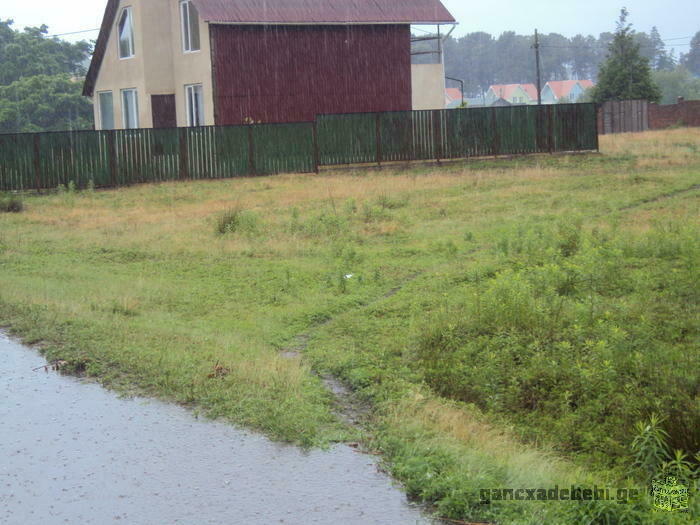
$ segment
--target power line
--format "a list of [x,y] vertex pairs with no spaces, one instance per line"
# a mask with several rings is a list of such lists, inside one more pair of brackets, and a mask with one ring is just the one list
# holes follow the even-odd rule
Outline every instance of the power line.
[[[609,47],[605,44],[595,44],[588,46],[564,45],[560,46],[552,45],[547,45],[545,44],[540,47],[551,48],[562,48],[581,49],[585,49],[606,48]],[[670,46],[668,47],[677,47],[690,46],[692,42],[680,43],[670,43],[671,41],[688,39],[692,39],[694,36],[688,36],[684,37],[678,37],[663,39],[660,41]],[[652,48],[652,45],[645,45],[640,48],[647,49]]]
[[95,28],[97,29],[92,29],[77,31],[65,33],[47,35],[47,37],[55,37],[66,36],[85,33],[94,32],[96,32],[100,30],[100,28]]
[[[603,49],[608,49],[608,45],[583,46],[562,46],[542,45],[541,43],[540,48],[573,49],[586,49],[590,50]],[[669,47],[680,47],[689,46],[692,44],[690,43],[671,44]],[[648,46],[640,46],[641,49],[656,49],[655,47],[647,45]]]
[[679,37],[663,39],[664,43],[666,41],[676,40],[691,39],[695,36],[694,35],[690,35],[690,36],[683,37]]

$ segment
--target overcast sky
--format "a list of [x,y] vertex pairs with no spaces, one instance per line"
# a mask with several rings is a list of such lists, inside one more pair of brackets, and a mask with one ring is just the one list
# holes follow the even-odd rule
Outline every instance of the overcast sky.
[[[508,30],[523,34],[531,34],[537,27],[542,33],[556,32],[570,37],[578,33],[599,35],[602,31],[613,31],[620,8],[624,5],[630,10],[632,22],[637,30],[648,31],[655,24],[669,45],[677,45],[677,52],[687,52],[690,37],[700,30],[700,0],[619,0],[619,4],[609,0],[535,0],[528,2],[512,0],[501,0],[493,5],[489,1],[467,0],[443,0],[444,4],[453,14],[460,24],[455,32],[457,36],[470,32],[483,31],[496,35]],[[99,27],[107,0],[0,0],[0,18],[13,18],[19,28],[29,25],[47,24],[52,34],[65,33]],[[96,39],[96,32],[76,36],[88,39]]]

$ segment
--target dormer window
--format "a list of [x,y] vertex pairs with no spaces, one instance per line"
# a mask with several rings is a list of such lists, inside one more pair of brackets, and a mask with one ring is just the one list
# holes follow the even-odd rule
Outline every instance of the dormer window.
[[190,0],[183,0],[180,4],[183,48],[183,52],[194,52],[200,50],[199,16],[197,10]]
[[119,57],[122,59],[130,58],[134,56],[134,44],[133,23],[131,7],[125,7],[120,14],[118,25],[119,45]]

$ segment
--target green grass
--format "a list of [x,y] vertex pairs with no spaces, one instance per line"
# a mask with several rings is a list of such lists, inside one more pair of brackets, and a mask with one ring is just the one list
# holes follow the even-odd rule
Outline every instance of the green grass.
[[[698,130],[604,137],[601,155],[541,156],[371,170],[330,172],[317,176],[291,176],[143,186],[104,192],[73,192],[25,197],[23,214],[0,214],[0,322],[73,368],[120,390],[156,395],[303,446],[323,446],[337,440],[360,439],[382,452],[392,473],[406,484],[409,493],[451,519],[505,523],[666,523],[670,517],[651,513],[647,499],[631,504],[479,503],[479,488],[594,485],[646,487],[654,471],[691,475],[700,441],[698,427],[698,221],[700,153],[686,144],[700,142]],[[347,382],[374,408],[369,428],[361,433],[338,421],[318,373],[331,373]],[[302,333],[310,339],[300,359],[281,355]],[[664,418],[647,432],[644,425],[656,413]],[[663,465],[677,449],[686,459]],[[690,515],[675,515],[677,523],[690,522]]]

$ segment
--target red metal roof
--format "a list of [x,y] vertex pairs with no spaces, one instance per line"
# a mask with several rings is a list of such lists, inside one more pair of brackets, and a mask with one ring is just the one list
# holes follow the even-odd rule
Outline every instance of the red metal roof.
[[537,101],[538,99],[538,94],[537,87],[533,84],[522,84],[521,86],[526,92],[533,101]]
[[193,0],[201,18],[209,23],[238,24],[382,24],[452,23],[456,21],[439,0]]
[[584,90],[593,87],[594,83],[590,80],[569,80],[565,81],[551,81],[547,83],[557,99],[569,96],[569,95],[576,84],[580,84]]
[[462,93],[460,89],[456,88],[446,88],[446,98],[448,103],[451,102],[458,100],[462,101]]

